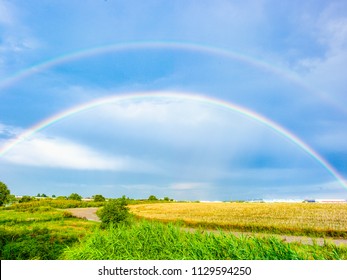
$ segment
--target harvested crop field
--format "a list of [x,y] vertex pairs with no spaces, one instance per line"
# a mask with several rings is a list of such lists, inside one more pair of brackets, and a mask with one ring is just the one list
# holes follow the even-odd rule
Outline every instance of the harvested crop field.
[[347,204],[324,204],[292,203],[171,203],[167,204],[154,204],[130,205],[131,212],[140,217],[167,222],[178,221],[189,226],[200,226],[210,228],[218,228],[243,231],[265,232],[278,233],[286,233],[296,235],[303,235],[327,237],[338,237],[343,238],[347,237]]

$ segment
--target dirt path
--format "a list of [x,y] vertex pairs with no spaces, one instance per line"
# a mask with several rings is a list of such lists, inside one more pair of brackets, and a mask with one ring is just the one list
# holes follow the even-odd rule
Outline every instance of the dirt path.
[[[324,242],[327,241],[337,245],[343,245],[341,244],[347,245],[347,239],[314,238],[309,237],[305,236],[297,236],[281,235],[262,233],[240,232],[228,231],[224,232],[229,233],[236,235],[234,236],[239,236],[243,235],[250,236],[265,237],[274,236],[286,242],[292,243],[293,242],[298,242],[303,244],[312,245],[314,242],[319,245],[324,245]],[[101,221],[96,214],[97,208],[70,208],[65,210],[71,213],[75,216],[80,218],[84,218],[88,220],[95,221]],[[192,232],[198,230],[193,228],[185,228],[185,230]],[[211,232],[218,233],[218,230],[206,230],[207,232]]]
[[71,213],[75,216],[79,218],[84,218],[88,220],[96,221],[100,221],[99,217],[96,214],[96,210],[97,212],[98,208],[70,208],[68,209],[63,209]]

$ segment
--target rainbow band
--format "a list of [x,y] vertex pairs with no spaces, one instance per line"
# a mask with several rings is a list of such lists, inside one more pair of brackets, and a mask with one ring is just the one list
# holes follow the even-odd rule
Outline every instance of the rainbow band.
[[61,64],[80,59],[107,53],[110,52],[116,52],[137,50],[144,49],[165,49],[180,50],[204,53],[242,62],[262,70],[267,71],[285,79],[299,86],[309,92],[313,93],[323,99],[325,103],[329,103],[345,113],[347,113],[346,107],[334,100],[327,94],[312,88],[301,80],[299,76],[295,75],[291,72],[271,65],[260,60],[238,53],[210,46],[185,42],[167,42],[128,42],[96,47],[75,52],[57,57],[35,65],[30,67],[0,81],[0,89],[10,86],[16,82],[31,75]]
[[108,104],[125,101],[133,101],[147,99],[168,99],[194,101],[202,104],[206,104],[224,108],[240,114],[265,126],[288,140],[304,151],[315,160],[337,180],[341,186],[347,189],[347,185],[342,176],[320,155],[295,135],[276,123],[259,114],[235,104],[209,97],[185,92],[167,92],[161,91],[159,92],[151,92],[129,93],[120,95],[104,97],[69,109],[53,116],[37,124],[29,129],[0,149],[0,158],[13,148],[18,144],[27,139],[36,133],[62,120],[71,116],[96,107]]

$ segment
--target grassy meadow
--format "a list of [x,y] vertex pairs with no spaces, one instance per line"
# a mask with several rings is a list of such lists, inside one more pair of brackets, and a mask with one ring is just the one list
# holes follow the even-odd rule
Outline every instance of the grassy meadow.
[[68,212],[45,206],[40,206],[36,207],[24,207],[20,209],[12,210],[0,210],[0,259],[19,259],[23,260],[30,259],[44,259],[42,260],[58,259],[67,247],[82,240],[85,236],[92,233],[94,228],[98,226],[96,222],[92,222],[74,217]]
[[[227,259],[240,260],[256,259],[263,260],[270,260],[282,259],[289,260],[312,259],[324,259],[328,260],[347,259],[347,246],[337,246],[328,242],[321,246],[316,244],[310,245],[305,245],[298,243],[286,243],[275,237],[264,237],[243,235],[238,236],[222,231],[215,233],[199,230],[189,231],[182,229],[182,223],[194,223],[203,227],[215,226],[220,228],[234,226],[232,217],[239,223],[250,226],[243,229],[261,230],[261,224],[268,230],[283,230],[286,221],[292,221],[289,228],[298,233],[300,226],[305,229],[308,224],[313,232],[326,233],[334,230],[334,235],[341,237],[345,236],[343,230],[347,209],[345,205],[269,204],[229,203],[218,204],[196,203],[175,203],[135,205],[128,206],[136,216],[131,216],[127,223],[122,223],[104,228],[100,228],[99,223],[73,217],[66,209],[68,202],[52,202],[37,201],[23,203],[0,209],[0,259],[59,259],[72,260],[107,259],[138,260],[153,259],[176,260],[223,260]],[[87,206],[96,206],[89,203]],[[302,212],[299,216],[300,207]]]

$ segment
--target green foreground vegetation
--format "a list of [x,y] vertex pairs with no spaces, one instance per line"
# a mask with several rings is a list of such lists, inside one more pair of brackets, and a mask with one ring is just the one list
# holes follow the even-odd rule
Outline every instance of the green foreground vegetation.
[[[47,206],[47,201],[34,201],[15,205],[0,209],[0,259],[76,259],[80,260],[99,259],[117,259],[140,260],[150,259],[179,260],[196,259],[200,260],[247,259],[273,260],[278,259],[292,260],[303,259],[347,259],[347,246],[337,246],[327,243],[323,246],[315,245],[305,245],[293,243],[286,243],[274,237],[269,238],[245,236],[237,237],[231,234],[202,232],[198,230],[191,232],[184,230],[178,224],[172,223],[166,224],[155,221],[148,221],[124,214],[120,215],[122,219],[107,223],[107,216],[110,212],[105,210],[100,212],[105,214],[103,228],[99,223],[76,218],[63,209],[58,209],[54,202]],[[124,202],[117,204],[124,210]]]
[[302,245],[285,243],[275,237],[265,238],[243,236],[239,237],[221,232],[217,234],[196,231],[193,233],[182,230],[178,225],[142,220],[130,225],[121,224],[115,227],[110,227],[106,230],[97,229],[81,243],[66,250],[63,255],[63,259],[92,260],[297,260],[314,259],[326,260],[347,259],[347,248],[328,244],[323,246],[315,245]]
[[68,212],[45,206],[41,206],[34,208],[29,208],[17,210],[0,210],[0,259],[6,259],[19,260],[36,259],[49,260],[60,259],[61,255],[67,247],[79,242],[88,234],[92,233],[94,229],[98,226],[97,223],[75,218]]

